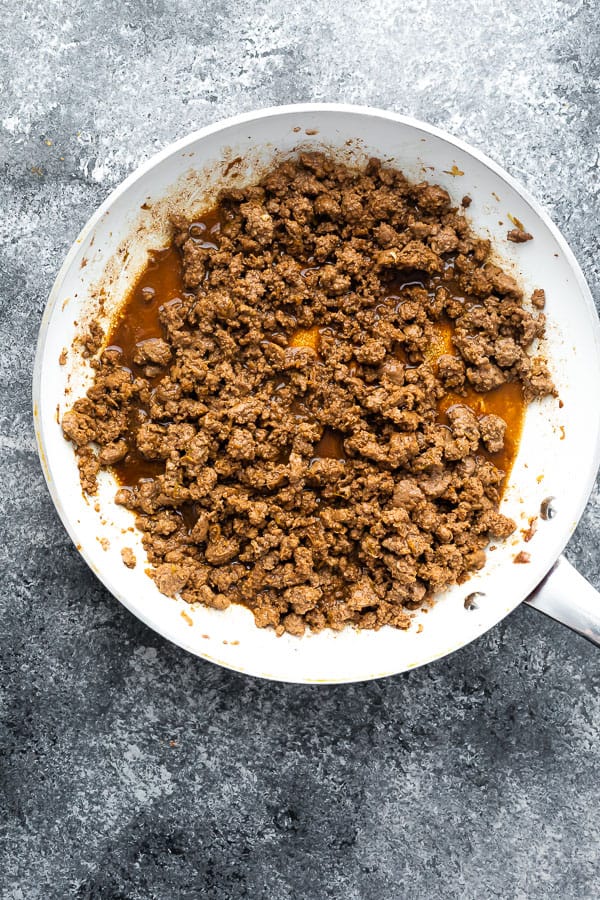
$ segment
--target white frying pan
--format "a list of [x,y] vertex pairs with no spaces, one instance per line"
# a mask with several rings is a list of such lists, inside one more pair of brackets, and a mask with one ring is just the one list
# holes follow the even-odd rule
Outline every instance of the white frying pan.
[[[223,666],[257,676],[291,682],[333,682],[358,681],[398,673],[451,653],[491,628],[526,598],[533,605],[600,644],[600,597],[560,555],[584,508],[599,464],[600,396],[599,324],[592,298],[573,254],[544,211],[510,176],[476,150],[428,125],[387,112],[343,105],[318,104],[283,107],[242,115],[197,132],[163,150],[122,183],[91,218],[69,252],[51,292],[41,326],[33,385],[35,426],[42,465],[54,503],[78,550],[109,590],[142,621],[178,645]],[[492,238],[507,267],[512,267],[528,293],[538,286],[546,289],[548,328],[545,350],[562,400],[548,399],[529,406],[520,448],[501,509],[520,525],[515,535],[488,555],[488,564],[466,584],[449,590],[428,613],[419,612],[409,633],[394,630],[325,632],[300,638],[255,628],[251,613],[240,606],[223,611],[196,609],[161,595],[145,573],[145,557],[130,513],[114,504],[115,482],[104,472],[97,503],[82,496],[72,446],[64,439],[57,419],[90,382],[90,366],[70,349],[73,340],[92,316],[107,322],[144,264],[147,250],[167,244],[166,215],[173,205],[191,211],[212,205],[216,189],[255,180],[279,156],[301,148],[333,150],[349,161],[361,163],[374,155],[401,168],[409,178],[443,184],[457,204],[466,193],[474,199],[467,212],[477,233]],[[506,242],[510,215],[519,219],[535,239],[521,246]],[[132,571],[123,566],[120,550],[125,546],[133,548],[139,563]],[[537,532],[527,543],[524,536],[532,517],[537,517]],[[513,559],[521,550],[530,555],[530,563],[516,564]],[[58,363],[63,347],[68,349],[66,365]]]

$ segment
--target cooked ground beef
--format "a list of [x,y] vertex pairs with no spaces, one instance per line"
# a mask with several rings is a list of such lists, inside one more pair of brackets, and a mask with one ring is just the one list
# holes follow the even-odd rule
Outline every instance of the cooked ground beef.
[[545,295],[545,291],[542,289],[537,289],[532,292],[531,301],[532,305],[537,309],[544,309],[546,300]]
[[524,243],[533,240],[533,236],[530,233],[518,228],[514,228],[507,233],[507,237],[508,241],[516,243]]
[[[494,413],[478,417],[468,405],[469,398],[511,382],[521,384],[526,401],[555,391],[544,360],[527,355],[532,342],[544,334],[544,317],[526,312],[518,283],[490,261],[490,243],[475,236],[443,187],[409,183],[401,173],[374,160],[361,172],[320,154],[302,154],[272,170],[258,185],[223,192],[211,220],[219,224],[208,236],[202,220],[173,219],[173,241],[182,260],[184,292],[159,308],[161,335],[138,342],[131,357],[113,345],[94,360],[96,382],[63,418],[63,433],[76,444],[84,490],[93,493],[99,467],[143,462],[142,478],[117,492],[116,502],[135,512],[156,584],[163,593],[224,610],[233,601],[251,608],[257,624],[300,635],[307,628],[410,626],[410,611],[484,565],[487,540],[511,535],[516,524],[498,512],[505,474],[495,463],[504,446],[506,422]],[[440,352],[431,352],[442,330],[452,338]]]
[[121,548],[121,555],[123,563],[126,567],[131,569],[135,568],[136,564],[136,558],[131,548],[127,547]]

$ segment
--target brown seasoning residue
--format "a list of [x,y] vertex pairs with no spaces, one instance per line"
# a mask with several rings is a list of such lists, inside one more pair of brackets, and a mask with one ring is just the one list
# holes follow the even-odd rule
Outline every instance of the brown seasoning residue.
[[516,564],[526,564],[530,563],[531,559],[531,555],[527,552],[521,551],[514,557],[513,562]]
[[231,171],[234,167],[242,163],[242,158],[239,156],[229,162],[226,166],[223,171],[223,175],[226,177]]
[[529,524],[528,528],[522,531],[523,537],[525,542],[529,542],[534,536],[537,530],[538,516],[533,516],[529,518]]
[[525,231],[525,228],[522,222],[518,218],[514,216],[509,212],[507,215],[509,219],[517,229],[521,231]]
[[448,174],[454,177],[459,177],[464,175],[464,171],[463,171],[454,164],[453,164],[450,170],[443,170],[445,174]]

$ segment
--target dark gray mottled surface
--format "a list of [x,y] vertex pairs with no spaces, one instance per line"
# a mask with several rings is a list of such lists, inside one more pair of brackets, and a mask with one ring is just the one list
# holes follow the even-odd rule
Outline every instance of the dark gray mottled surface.
[[[600,655],[589,645],[527,609],[519,610],[478,643],[424,670],[365,686],[302,688],[253,681],[218,669],[168,645],[123,611],[86,569],[56,517],[38,465],[30,419],[30,380],[36,335],[46,296],[62,258],[87,217],[119,181],[160,146],[222,116],[264,105],[312,99],[368,103],[415,115],[450,130],[493,156],[542,200],[571,243],[599,299],[598,114],[598,26],[594,2],[478,2],[285,2],[281,0],[106,2],[10,0],[0,15],[0,152],[2,227],[0,256],[1,576],[1,730],[0,895],[15,900],[45,898],[348,898],[597,898],[599,890]],[[569,556],[596,585],[600,584],[600,499],[596,493],[570,546]]]

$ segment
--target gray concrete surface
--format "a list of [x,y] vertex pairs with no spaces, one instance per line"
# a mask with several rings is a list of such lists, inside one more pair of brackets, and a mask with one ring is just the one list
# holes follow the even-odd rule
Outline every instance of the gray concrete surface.
[[[171,0],[105,2],[8,0],[0,15],[0,322],[1,573],[0,648],[0,896],[9,900],[181,898],[330,898],[388,900],[399,898],[597,898],[599,891],[600,656],[591,646],[527,609],[520,609],[478,643],[424,670],[365,686],[302,688],[253,681],[215,668],[168,645],[121,609],[81,561],[53,510],[38,463],[30,418],[30,381],[36,336],[45,299],[62,258],[85,220],[112,188],[139,163],[175,138],[229,114],[271,104],[307,100],[337,100],[378,105],[425,119],[466,139],[501,163],[542,201],[571,243],[599,300],[598,90],[599,86],[597,9],[592,0],[369,2]],[[595,492],[568,555],[600,587],[600,497]]]

